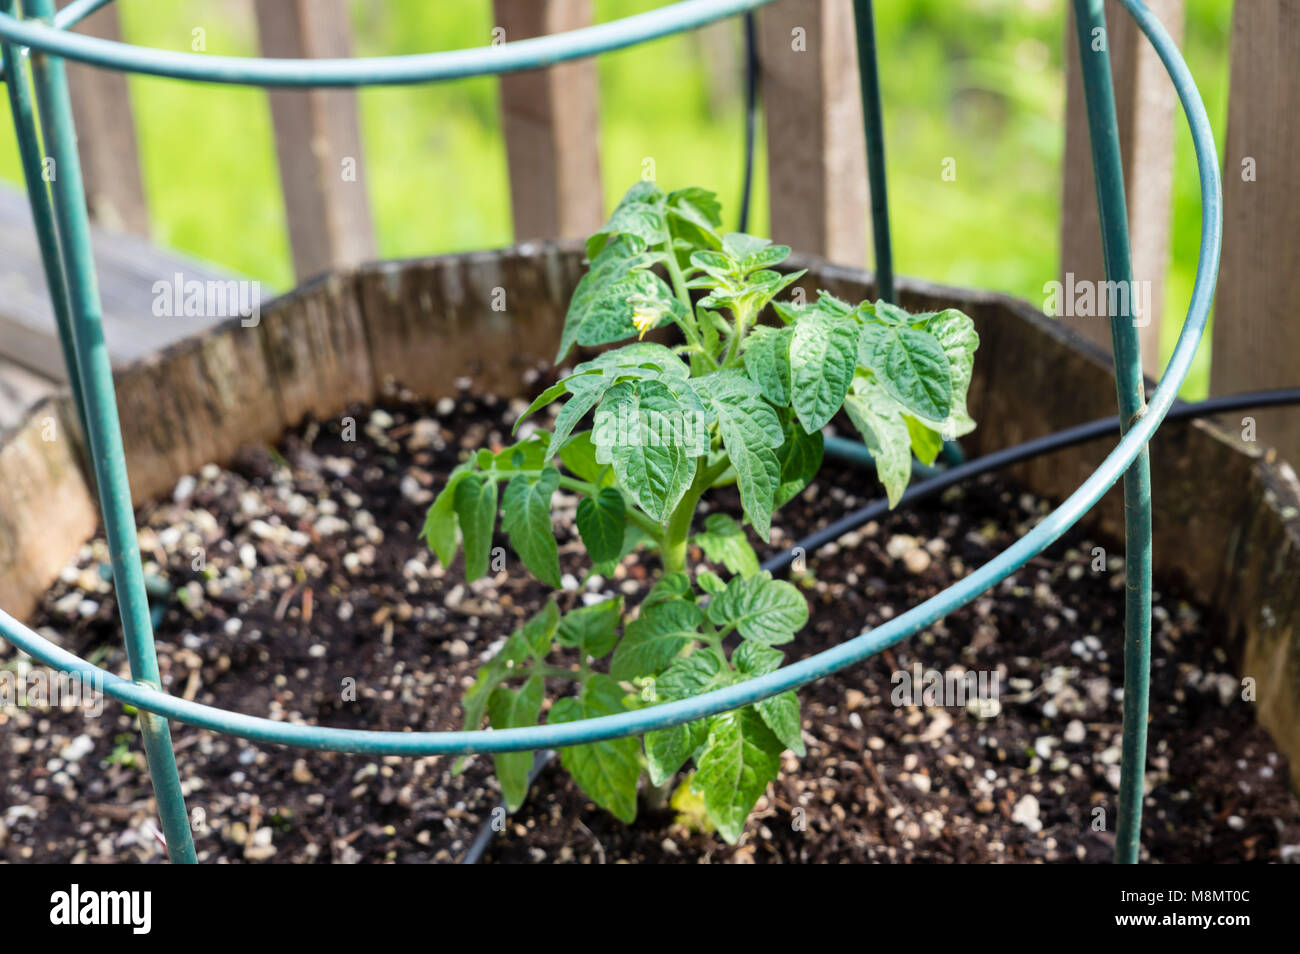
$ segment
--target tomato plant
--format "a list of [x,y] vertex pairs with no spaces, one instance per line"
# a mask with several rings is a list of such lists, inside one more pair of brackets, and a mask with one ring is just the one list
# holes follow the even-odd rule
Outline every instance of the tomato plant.
[[[969,317],[955,309],[914,315],[885,302],[848,303],[821,291],[814,301],[776,299],[803,275],[778,269],[791,249],[745,233],[720,234],[720,207],[713,193],[694,187],[666,194],[651,182],[635,184],[587,246],[589,268],[571,298],[556,361],[561,364],[572,349],[638,339],[578,364],[534,400],[514,429],[546,405],[562,401],[550,430],[538,429],[498,454],[482,449],[455,469],[429,509],[423,536],[445,566],[463,543],[466,580],[487,574],[497,516],[523,567],[552,588],[562,585],[551,503],[558,489],[579,496],[575,525],[596,573],[606,576],[633,550],[657,551],[661,569],[646,598],[629,614],[620,597],[562,613],[555,598],[507,639],[464,696],[465,728],[537,725],[548,688],[564,686],[545,716],[549,723],[574,721],[685,698],[771,672],[808,618],[807,602],[795,586],[763,572],[741,521],[715,511],[698,527],[694,519],[701,499],[716,487],[736,485],[745,524],[767,542],[774,513],[798,494],[817,473],[823,454],[822,429],[841,409],[862,435],[892,506],[908,486],[913,456],[932,464],[943,443],[974,428],[965,403],[978,338]],[[804,753],[798,696],[790,690],[749,706],[646,735],[567,747],[560,762],[591,799],[626,822],[635,819],[640,776],[661,787],[692,762],[691,786],[720,835],[735,843],[753,806],[777,774],[784,749]],[[525,799],[532,753],[496,754],[495,770],[511,812]],[[692,543],[729,576],[688,565]],[[675,347],[641,340],[651,329],[676,327]]]

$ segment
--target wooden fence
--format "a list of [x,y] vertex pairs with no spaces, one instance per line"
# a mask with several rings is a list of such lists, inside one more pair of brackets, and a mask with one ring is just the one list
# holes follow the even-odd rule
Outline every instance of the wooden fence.
[[[1300,297],[1300,69],[1300,0],[1236,0],[1232,23],[1230,104],[1224,161],[1225,209],[1224,252],[1212,346],[1212,390],[1217,393],[1300,384],[1292,363],[1300,356],[1300,325],[1289,310]],[[762,95],[769,141],[783,144],[769,152],[769,199],[775,239],[835,263],[867,265],[868,203],[850,0],[781,0],[758,13]],[[598,134],[598,86],[594,61],[586,60],[501,79],[500,88],[516,238],[582,237],[602,220]],[[294,263],[299,279],[372,257],[375,247],[354,92],[333,90],[271,93],[277,152]],[[1159,375],[1159,328],[1170,247],[1174,131],[1181,119],[1171,85],[1159,61],[1118,2],[1108,0],[1109,36],[1127,184],[1135,279],[1149,289],[1150,324],[1142,331],[1147,374]],[[92,213],[104,226],[145,233],[148,225],[126,81],[114,74],[76,67],[73,71],[74,103]],[[1066,15],[1067,96],[1061,232],[1061,281],[1094,282],[1104,278],[1072,16]],[[346,0],[255,2],[262,52],[269,56],[342,56],[351,52]],[[494,0],[495,18],[507,41],[590,24],[592,0]],[[1258,413],[1257,438],[1300,461],[1300,416],[1290,411]],[[1147,0],[1176,37],[1182,31],[1183,0]],[[1109,331],[1103,319],[1064,319],[1078,332],[1109,350]],[[104,36],[117,36],[117,13],[110,4],[78,28]],[[340,174],[350,158],[352,177]]]

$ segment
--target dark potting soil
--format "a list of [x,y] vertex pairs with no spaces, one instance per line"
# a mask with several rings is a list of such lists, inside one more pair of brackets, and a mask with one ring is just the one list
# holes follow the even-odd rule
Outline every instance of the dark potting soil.
[[[691,804],[642,812],[625,826],[592,805],[554,762],[542,773],[523,809],[507,821],[484,858],[489,862],[890,862],[1108,861],[1113,847],[1121,723],[1123,554],[1075,532],[969,606],[893,649],[802,690],[806,758],[791,755],[734,848],[703,829]],[[393,397],[380,408],[296,429],[275,448],[248,448],[228,470],[211,466],[179,483],[172,499],[145,504],[138,512],[145,567],[173,587],[156,638],[167,691],[208,704],[284,721],[400,731],[459,728],[461,695],[482,659],[543,602],[548,592],[513,562],[491,578],[464,585],[459,559],[445,571],[417,538],[430,497],[465,452],[505,443],[522,405],[469,395],[430,406]],[[459,860],[500,797],[486,756],[453,777],[450,757],[378,758],[263,746],[173,723],[177,755],[201,861],[448,862]],[[1157,862],[1300,860],[1300,805],[1288,786],[1288,765],[1260,727],[1202,611],[1157,584],[1143,859]],[[157,862],[165,858],[134,718],[110,699],[98,719],[77,709],[0,709],[0,858],[11,861]],[[810,555],[797,579],[811,600],[812,620],[786,657],[818,652],[898,614],[984,563],[1040,519],[1049,507],[1000,478],[986,478],[892,515]],[[101,538],[88,545],[47,594],[35,625],[62,645],[124,675],[127,671],[113,594],[98,570],[108,554]],[[815,482],[780,514],[765,556],[876,496],[874,476],[829,460]],[[997,674],[999,699],[975,706],[894,705],[892,674],[919,669]],[[655,557],[631,556],[613,577],[576,592],[586,561],[571,524],[576,500],[562,498],[555,525],[571,603],[621,591],[636,605]],[[0,642],[0,665],[21,670],[28,664]],[[717,506],[738,513],[736,497],[723,493]]]

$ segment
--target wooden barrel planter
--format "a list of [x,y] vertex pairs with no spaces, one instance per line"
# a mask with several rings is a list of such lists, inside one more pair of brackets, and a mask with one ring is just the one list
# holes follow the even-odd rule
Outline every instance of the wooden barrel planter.
[[[497,251],[378,263],[322,276],[265,306],[255,327],[231,321],[117,372],[118,401],[134,499],[138,504],[169,494],[183,476],[233,459],[243,447],[271,444],[306,419],[335,420],[352,405],[376,403],[397,381],[416,396],[433,400],[458,394],[468,377],[473,390],[510,398],[532,396],[525,373],[552,356],[570,296],[585,267],[578,244],[535,243]],[[1155,492],[1156,578],[1195,592],[1236,673],[1250,683],[1258,722],[1290,761],[1292,785],[1300,787],[1300,606],[1294,582],[1300,575],[1300,486],[1291,467],[1264,446],[1239,439],[1240,421],[1166,422],[1151,448]],[[913,312],[957,307],[974,318],[982,344],[968,403],[980,427],[962,442],[968,455],[976,456],[1114,413],[1114,376],[1103,353],[1026,303],[998,294],[903,281],[899,303]],[[21,619],[30,618],[51,583],[97,530],[98,510],[70,400],[66,394],[34,407],[23,425],[3,435],[0,458],[0,606]],[[1058,501],[1091,473],[1114,438],[1060,451],[1016,466],[1010,476],[1029,492]],[[788,265],[809,269],[800,283],[810,294],[821,288],[852,302],[875,297],[870,274],[808,258]],[[1122,541],[1122,499],[1116,487],[1086,519],[1099,540]]]

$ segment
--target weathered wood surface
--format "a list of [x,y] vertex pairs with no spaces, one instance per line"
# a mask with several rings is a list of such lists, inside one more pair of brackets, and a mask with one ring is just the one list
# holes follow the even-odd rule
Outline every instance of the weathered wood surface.
[[[1125,182],[1134,280],[1149,291],[1149,315],[1143,316],[1139,337],[1145,374],[1154,378],[1160,375],[1160,332],[1165,274],[1169,264],[1174,146],[1177,97],[1157,54],[1125,9],[1115,0],[1107,0],[1106,11],[1107,34],[1105,42],[1111,61]],[[1061,228],[1061,281],[1072,272],[1076,283],[1105,281],[1098,210],[1074,16],[1066,5],[1067,97]],[[1112,350],[1109,324],[1105,317],[1066,315],[1060,319],[1109,354]],[[1179,43],[1184,25],[1184,0],[1149,0],[1148,5]]]
[[[478,388],[511,398],[529,392],[522,371],[552,357],[569,294],[583,271],[578,243],[531,245],[504,251],[375,264],[313,283],[264,307],[260,326],[246,329],[237,320],[118,372],[119,397],[133,490],[138,499],[167,492],[178,478],[210,461],[227,462],[243,444],[271,442],[300,415],[332,416],[397,380],[427,398],[453,394],[461,376]],[[1300,590],[1300,486],[1293,471],[1262,444],[1242,444],[1234,433],[1208,421],[1162,426],[1152,447],[1156,573],[1188,585],[1213,612],[1242,675],[1257,679],[1260,718],[1300,772]],[[900,281],[901,304],[916,311],[958,306],[973,316],[982,341],[968,403],[980,426],[965,442],[971,454],[985,453],[1115,412],[1113,380],[1106,355],[1031,306],[1004,295]],[[0,450],[1,514],[27,507],[38,516],[0,529],[0,576],[11,607],[26,608],[90,532],[68,460],[78,459],[74,448],[35,448],[31,422]],[[1085,480],[1116,441],[1111,437],[1022,464],[1011,475],[1035,492],[1059,501]],[[868,273],[811,259],[790,263],[811,268],[801,284],[856,300],[875,296]],[[1122,500],[1116,487],[1085,520],[1113,551],[1122,550]],[[58,516],[52,487],[70,488],[71,515]],[[56,519],[70,521],[67,533],[50,533]]]
[[[92,226],[92,242],[102,302],[105,338],[115,365],[121,365],[139,359],[188,336],[197,335],[223,319],[216,317],[154,317],[155,282],[173,282],[178,274],[185,281],[229,281],[232,276],[182,254],[163,250],[136,236],[112,233]],[[56,327],[25,191],[0,184],[0,356],[54,381],[66,380]]]
[[844,0],[785,0],[758,11],[758,35],[763,103],[768,151],[771,236],[774,240],[840,264],[861,268],[866,262],[869,207],[863,125],[852,5]]
[[[1300,0],[1254,0],[1234,4],[1228,122],[1224,162],[1224,247],[1216,301],[1210,389],[1215,394],[1269,387],[1288,387],[1300,384],[1300,325],[1294,316],[1300,296],[1300,73]],[[1258,438],[1277,447],[1289,461],[1300,464],[1300,413],[1291,408],[1256,413]]]
[[95,532],[98,522],[98,510],[78,457],[79,451],[70,404],[65,398],[50,398],[32,408],[23,426],[0,434],[0,607],[20,620],[31,615],[41,594],[82,544]]
[[[67,70],[71,103],[78,134],[78,149],[90,216],[105,229],[148,237],[150,224],[139,159],[135,122],[128,89],[128,75],[122,72],[102,70],[68,61]],[[113,41],[122,41],[117,6],[110,3],[76,25],[75,32]],[[71,0],[59,0],[57,7],[65,7]]]
[[[515,241],[519,242],[539,239],[584,237],[598,229],[604,218],[598,138],[599,126],[596,60],[589,58],[535,70],[500,77],[502,123],[507,152]],[[591,0],[494,0],[495,19],[507,42],[565,32],[592,24]]]
[[[277,156],[295,271],[300,282],[330,269],[351,266],[374,256],[374,240],[355,90],[347,89],[278,90],[268,92],[275,132]],[[280,58],[349,58],[353,52],[347,0],[281,0],[255,3],[262,55]]]

